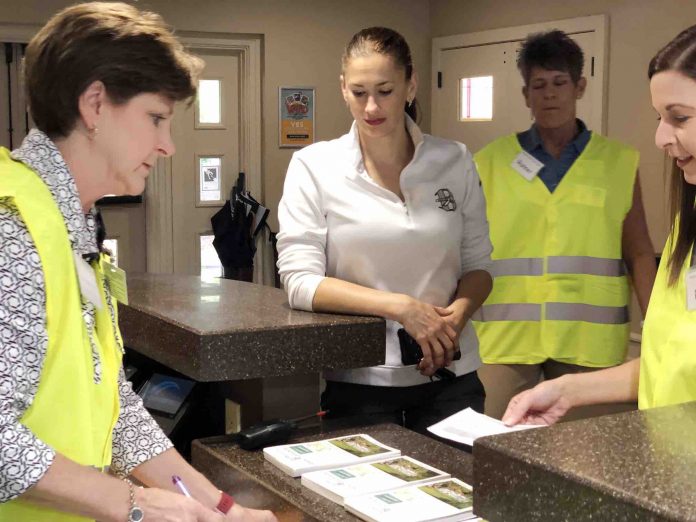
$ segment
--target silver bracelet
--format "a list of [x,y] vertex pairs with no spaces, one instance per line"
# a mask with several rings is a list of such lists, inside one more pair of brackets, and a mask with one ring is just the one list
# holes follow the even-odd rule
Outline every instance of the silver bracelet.
[[124,477],[123,480],[127,485],[129,489],[129,508],[128,517],[126,522],[142,522],[144,519],[144,514],[141,508],[136,505],[135,498],[135,487],[131,480]]

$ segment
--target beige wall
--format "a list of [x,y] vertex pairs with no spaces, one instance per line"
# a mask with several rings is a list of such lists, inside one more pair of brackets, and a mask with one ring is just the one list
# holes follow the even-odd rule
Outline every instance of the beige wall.
[[[587,0],[583,2],[551,0],[354,0],[296,0],[150,0],[137,4],[158,11],[179,30],[263,34],[265,50],[263,107],[264,119],[264,197],[273,212],[271,224],[277,230],[276,207],[281,195],[285,170],[293,150],[277,148],[277,89],[279,85],[308,85],[317,87],[317,139],[331,139],[344,133],[351,122],[338,90],[339,58],[345,41],[359,28],[380,24],[390,26],[402,32],[411,45],[416,67],[422,77],[419,98],[423,112],[422,127],[430,128],[430,46],[433,37],[603,13],[609,16],[609,65],[607,103],[608,135],[635,145],[641,152],[641,177],[651,233],[657,250],[661,249],[668,227],[664,191],[664,157],[652,144],[656,117],[650,106],[646,72],[648,61],[655,51],[689,23],[696,22],[696,3],[682,0]],[[0,12],[0,22],[43,23],[50,14],[72,2],[68,0],[9,0],[13,7]]]
[[[277,127],[278,123],[277,92],[280,85],[316,86],[317,91],[316,128],[318,140],[332,139],[346,133],[351,121],[339,91],[340,55],[347,40],[359,29],[373,25],[386,25],[400,31],[411,44],[415,68],[425,74],[425,83],[419,94],[419,102],[424,110],[423,123],[429,129],[430,88],[427,81],[430,65],[429,5],[426,0],[293,0],[149,0],[136,3],[142,8],[150,8],[162,14],[168,22],[180,30],[263,34],[265,50],[263,108],[264,119],[263,136],[264,142],[263,155],[265,200],[272,210],[271,227],[277,231],[276,207],[281,195],[285,172],[293,150],[278,148]],[[43,23],[54,11],[75,2],[68,0],[5,0],[12,8],[5,7],[0,14],[0,22]]]
[[654,146],[654,133],[656,125],[656,115],[651,106],[646,72],[649,61],[656,51],[682,29],[696,22],[696,2],[677,0],[586,0],[582,1],[534,0],[430,0],[431,31],[434,37],[598,14],[607,14],[609,19],[609,62],[607,110],[607,135],[634,145],[641,151],[641,180],[652,240],[657,250],[662,250],[668,227],[665,202],[664,157]]

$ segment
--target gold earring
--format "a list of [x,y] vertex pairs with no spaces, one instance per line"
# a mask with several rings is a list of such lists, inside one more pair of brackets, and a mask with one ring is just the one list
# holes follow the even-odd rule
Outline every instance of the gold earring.
[[90,141],[94,140],[96,136],[98,133],[98,129],[96,125],[95,125],[89,129],[88,130],[88,137]]

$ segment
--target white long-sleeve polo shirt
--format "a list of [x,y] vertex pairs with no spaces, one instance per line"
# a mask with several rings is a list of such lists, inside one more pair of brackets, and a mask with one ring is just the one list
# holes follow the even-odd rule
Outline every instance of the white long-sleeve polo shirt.
[[[384,291],[406,294],[433,305],[447,306],[453,301],[460,278],[469,271],[490,268],[492,247],[489,238],[484,198],[471,154],[463,144],[423,134],[415,123],[407,117],[407,128],[416,147],[413,158],[400,175],[400,185],[404,200],[373,181],[365,170],[355,122],[349,133],[335,140],[316,143],[295,153],[290,162],[279,207],[278,268],[292,308],[312,311],[312,301],[318,285],[328,276]],[[385,386],[409,386],[430,382],[413,367],[402,365],[397,332],[401,324],[387,320],[386,364],[369,368],[328,371],[325,376],[330,380]],[[468,323],[460,336],[461,359],[450,367],[458,376],[476,370],[480,365],[477,335]]]

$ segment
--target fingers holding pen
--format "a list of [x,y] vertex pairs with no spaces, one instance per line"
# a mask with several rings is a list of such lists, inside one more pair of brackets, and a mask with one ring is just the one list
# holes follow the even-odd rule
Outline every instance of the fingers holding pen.
[[165,520],[173,522],[221,522],[225,520],[222,515],[204,506],[192,498],[165,490],[157,488],[137,488],[135,495],[136,504],[142,509],[145,520]]

